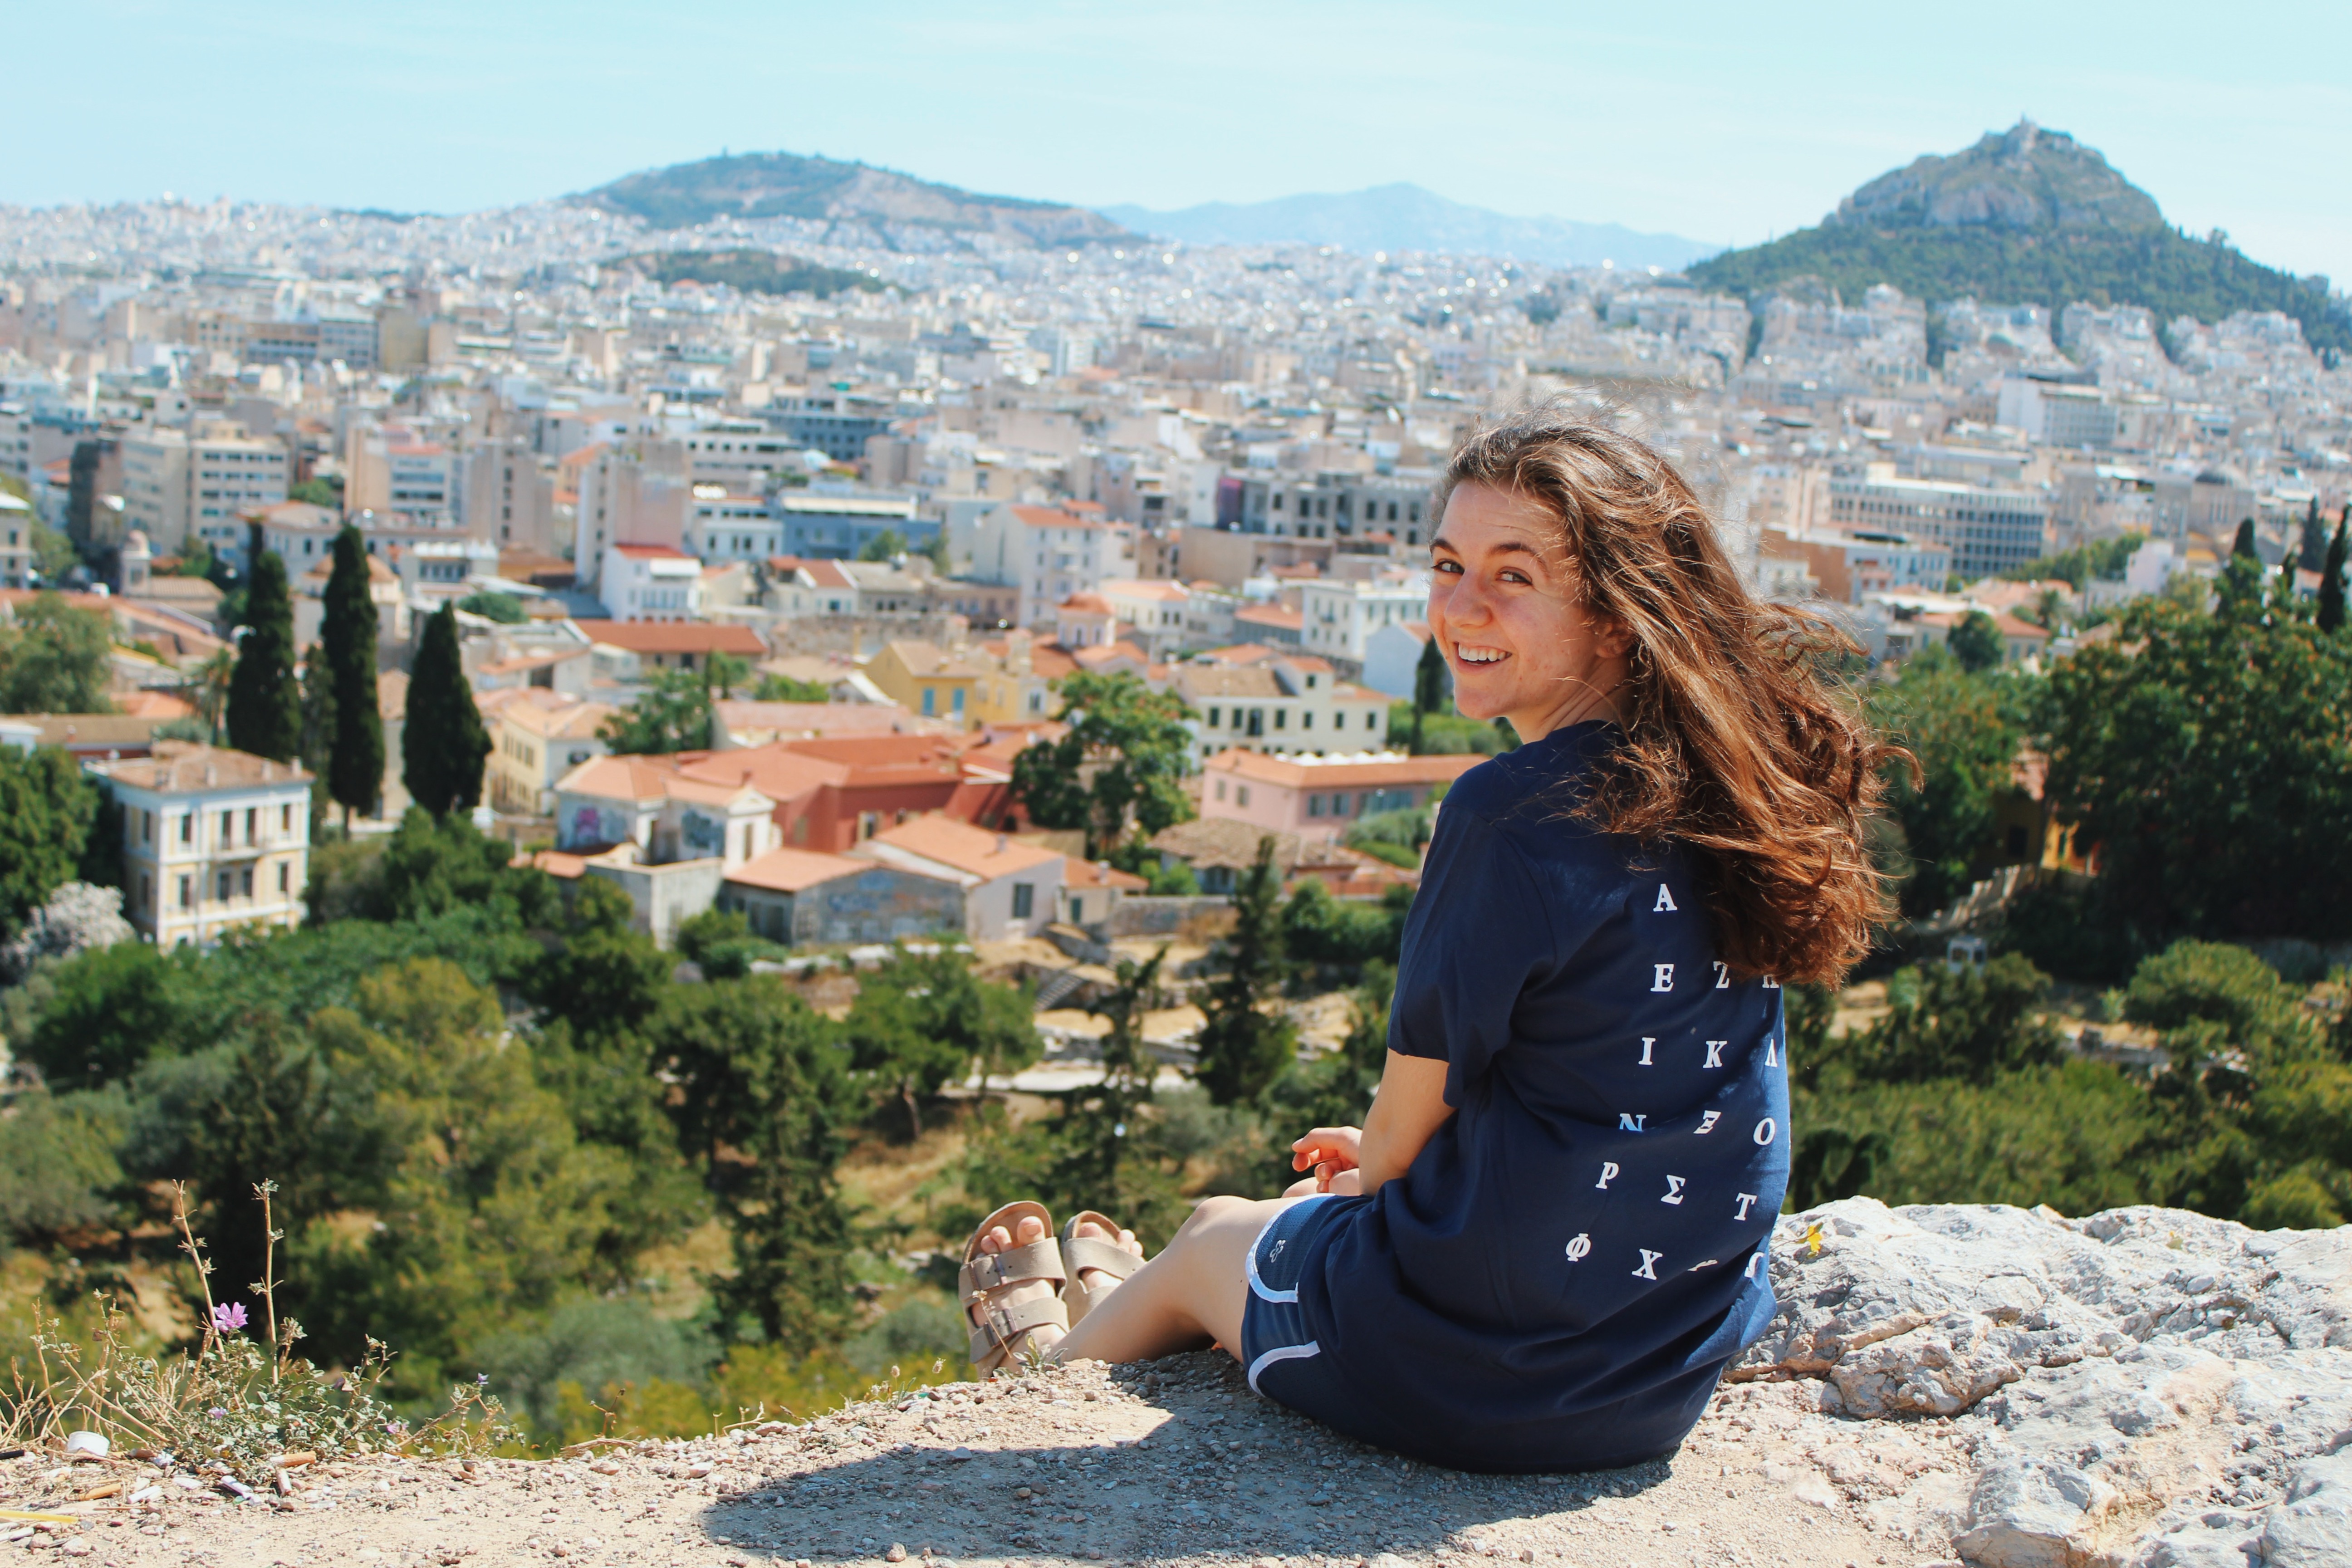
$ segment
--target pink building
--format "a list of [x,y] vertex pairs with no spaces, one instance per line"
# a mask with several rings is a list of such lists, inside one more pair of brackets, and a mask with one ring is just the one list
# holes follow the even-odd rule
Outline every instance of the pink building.
[[1235,820],[1268,830],[1296,834],[1303,839],[1335,839],[1367,814],[1425,805],[1434,789],[1448,784],[1486,759],[1473,754],[1410,756],[1392,752],[1286,756],[1234,749],[1222,752],[1205,763],[1201,810],[1204,817]]

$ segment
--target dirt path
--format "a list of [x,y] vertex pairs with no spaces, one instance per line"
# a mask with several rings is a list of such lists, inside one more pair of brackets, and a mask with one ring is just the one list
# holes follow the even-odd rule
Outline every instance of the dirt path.
[[[638,1443],[592,1460],[362,1461],[298,1472],[291,1497],[241,1501],[187,1472],[126,1461],[67,1468],[40,1454],[0,1466],[0,1509],[66,1508],[73,1525],[0,1524],[6,1550],[90,1559],[90,1568],[257,1568],[544,1563],[587,1568],[788,1568],[930,1559],[940,1568],[1094,1562],[1394,1568],[1488,1558],[1590,1568],[1733,1564],[1767,1568],[1916,1567],[1940,1561],[1947,1535],[1930,1521],[1873,1513],[1863,1468],[1885,1473],[1950,1469],[1955,1500],[1964,1498],[1968,1467],[1931,1421],[1915,1430],[1832,1420],[1812,1410],[1810,1384],[1727,1387],[1679,1455],[1628,1470],[1568,1478],[1486,1478],[1441,1471],[1352,1444],[1250,1393],[1229,1359],[1205,1352],[1136,1368],[1075,1367],[848,1409],[800,1427],[770,1426],[696,1442]],[[79,1504],[63,1500],[120,1481],[120,1496]]]

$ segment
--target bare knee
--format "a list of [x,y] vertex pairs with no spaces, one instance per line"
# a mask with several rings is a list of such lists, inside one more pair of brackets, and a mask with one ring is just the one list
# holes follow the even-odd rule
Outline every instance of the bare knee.
[[1251,1200],[1233,1195],[1217,1195],[1202,1200],[1171,1237],[1169,1246],[1172,1247],[1197,1241],[1203,1232],[1232,1223],[1253,1205]]

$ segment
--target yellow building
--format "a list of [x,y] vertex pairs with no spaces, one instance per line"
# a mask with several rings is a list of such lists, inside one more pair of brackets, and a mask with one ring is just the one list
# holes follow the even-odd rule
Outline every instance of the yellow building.
[[981,725],[1037,722],[1056,717],[1064,705],[1055,685],[1080,667],[1067,651],[1055,643],[1039,640],[1027,631],[1014,629],[1000,638],[976,643],[963,658],[979,670],[973,694],[972,721]]
[[950,655],[928,641],[892,640],[869,660],[864,671],[876,687],[910,711],[927,717],[945,718],[967,728],[973,721],[975,689],[982,673],[964,658]]

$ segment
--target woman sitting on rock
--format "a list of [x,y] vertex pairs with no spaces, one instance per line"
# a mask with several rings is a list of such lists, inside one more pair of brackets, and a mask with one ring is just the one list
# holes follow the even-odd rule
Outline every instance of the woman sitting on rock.
[[1254,1389],[1353,1436],[1437,1464],[1485,1471],[1554,1471],[1625,1466],[1674,1449],[1728,1363],[1773,1314],[1765,1247],[1783,1196],[1790,1144],[1781,982],[1836,983],[1886,909],[1862,838],[1886,752],[1822,679],[1822,658],[1844,643],[1824,622],[1750,595],[1683,479],[1642,442],[1547,408],[1487,423],[1465,440],[1444,476],[1427,617],[1466,716],[1507,719],[1523,744],[1464,774],[1445,797],[1404,936],[1382,1080],[1363,1128],[1318,1128],[1295,1142],[1295,1167],[1314,1173],[1275,1201],[1209,1198],[1148,1265],[1130,1234],[1089,1212],[1055,1235],[1039,1205],[1009,1205],[974,1232],[963,1279],[977,1361],[985,1368],[1034,1343],[1060,1358],[1130,1363],[1217,1342],[1243,1362]]

